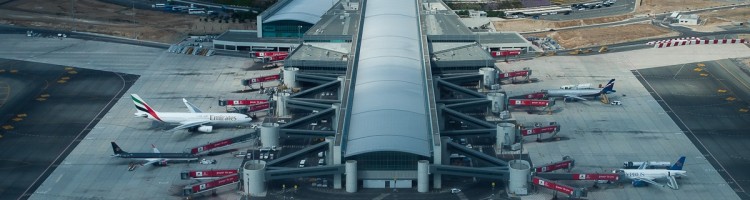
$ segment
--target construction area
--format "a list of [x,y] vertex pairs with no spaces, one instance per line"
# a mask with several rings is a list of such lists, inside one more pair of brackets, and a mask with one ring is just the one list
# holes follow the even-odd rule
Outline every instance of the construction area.
[[548,31],[551,29],[556,29],[580,26],[601,24],[604,23],[617,22],[632,18],[634,15],[629,14],[625,15],[613,16],[606,17],[574,20],[562,21],[532,20],[534,19],[517,19],[509,20],[493,21],[494,26],[497,31],[508,31],[525,32],[544,31]]
[[[652,23],[652,20],[666,20],[673,11],[688,11],[682,15],[697,14],[702,18],[699,26],[685,26],[696,32],[708,32],[747,29],[748,13],[749,8],[745,6],[733,8],[730,6],[743,3],[747,1],[708,1],[700,0],[678,1],[674,0],[660,1],[643,0],[634,2],[637,6],[627,14],[613,14],[607,17],[607,11],[596,11],[602,14],[588,18],[569,20],[544,20],[527,18],[521,19],[504,19],[492,21],[496,29],[502,31],[515,31],[522,32],[525,36],[538,37],[549,37],[553,39],[563,47],[569,49],[583,48],[659,38],[674,37],[680,35],[694,35],[694,33],[679,30],[673,30],[673,28]],[[712,8],[718,6],[729,6],[725,9],[720,10],[694,11],[698,8]],[[574,11],[572,12],[593,12],[595,11]]]
[[736,7],[738,8],[729,9],[718,12],[708,11],[710,12],[700,12],[696,13],[700,18],[699,25],[685,25],[684,27],[690,28],[692,30],[698,32],[713,32],[731,30],[744,29],[748,30],[748,23],[750,23],[750,7]]
[[616,26],[577,29],[531,34],[525,36],[546,37],[551,37],[563,47],[567,49],[575,49],[593,47],[634,41],[648,39],[680,36],[678,32],[670,30],[666,28],[655,26],[649,23],[643,23],[641,24],[632,24]]
[[62,0],[30,0],[16,1],[11,0],[0,3],[0,24],[73,31],[97,33],[127,38],[165,43],[175,43],[190,35],[218,34],[230,29],[253,29],[255,24],[250,22],[242,23],[229,21],[228,23],[217,21],[206,21],[200,16],[143,9],[132,7],[127,7],[95,0],[76,0],[75,4]]

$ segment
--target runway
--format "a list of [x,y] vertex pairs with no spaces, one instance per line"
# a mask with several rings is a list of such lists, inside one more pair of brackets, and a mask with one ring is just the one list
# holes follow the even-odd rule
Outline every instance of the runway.
[[750,146],[747,145],[750,140],[750,129],[747,125],[750,121],[750,113],[743,109],[749,109],[750,93],[748,67],[731,60],[714,61],[636,70],[633,72],[657,101],[720,174],[742,199],[750,199],[746,190],[750,189],[750,171],[745,170],[750,166]]
[[6,100],[0,108],[2,127],[2,138],[0,138],[0,178],[0,199],[26,199],[46,178],[67,155],[79,143],[101,118],[128,89],[139,76],[76,68],[67,68],[63,66],[14,60],[0,59],[0,81],[5,88],[0,88],[2,99]]

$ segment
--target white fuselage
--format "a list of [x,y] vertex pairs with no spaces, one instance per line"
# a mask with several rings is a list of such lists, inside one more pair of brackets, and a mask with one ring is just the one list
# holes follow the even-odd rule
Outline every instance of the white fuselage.
[[564,97],[569,96],[588,97],[592,97],[598,95],[602,91],[599,89],[556,89],[552,90],[546,90],[548,97]]
[[245,124],[249,123],[252,119],[246,115],[242,114],[232,113],[187,113],[165,112],[160,112],[156,114],[158,115],[159,119],[157,119],[147,114],[147,118],[154,120],[172,124],[180,124],[181,122],[192,121],[201,121],[208,120],[211,125],[236,125]]
[[683,175],[687,172],[683,170],[678,170],[656,169],[622,169],[622,171],[624,175],[631,179],[640,178],[652,180],[656,179],[665,178],[669,176],[674,176],[678,177]]

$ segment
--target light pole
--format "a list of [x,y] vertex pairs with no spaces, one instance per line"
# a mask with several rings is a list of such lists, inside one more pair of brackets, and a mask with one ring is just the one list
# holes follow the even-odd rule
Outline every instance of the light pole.
[[[132,18],[132,22],[134,25],[135,26],[135,16],[136,14],[134,6],[134,0],[131,0],[132,10],[133,13]],[[134,26],[133,32],[134,30],[134,39],[137,39],[137,34],[136,29]]]
[[75,0],[71,0],[71,17],[73,21],[72,30],[74,33],[76,30],[76,26],[77,22],[75,16]]
[[300,25],[296,26],[298,27],[298,43],[302,44],[300,43],[302,43],[301,39],[302,35],[301,34],[301,30],[302,26]]

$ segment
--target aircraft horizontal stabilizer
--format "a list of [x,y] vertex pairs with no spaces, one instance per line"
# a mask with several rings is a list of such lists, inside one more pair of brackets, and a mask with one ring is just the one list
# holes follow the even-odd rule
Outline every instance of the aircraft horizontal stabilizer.
[[182,124],[170,130],[171,131],[175,131],[183,129],[185,129],[198,126],[205,125],[210,123],[211,122],[206,120],[203,120],[199,121],[187,121],[180,123]]
[[196,106],[189,102],[185,99],[183,97],[183,101],[186,106],[191,113],[203,113],[203,111]]

